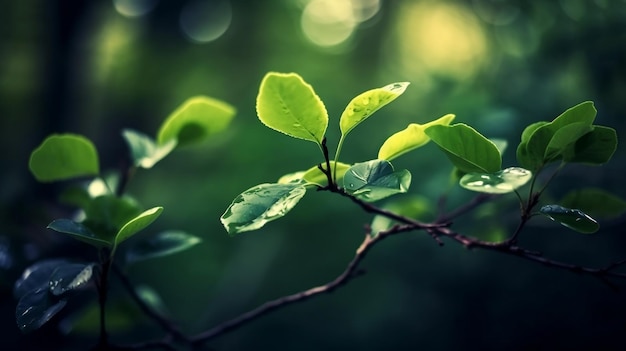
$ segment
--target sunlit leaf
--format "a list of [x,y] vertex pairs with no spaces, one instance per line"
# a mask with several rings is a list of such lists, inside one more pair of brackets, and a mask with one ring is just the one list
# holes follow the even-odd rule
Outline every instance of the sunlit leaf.
[[511,167],[495,173],[469,173],[464,175],[459,182],[461,186],[469,190],[485,193],[496,194],[502,194],[512,192],[527,183],[532,177],[532,172],[522,168],[516,167]]
[[456,116],[452,114],[448,114],[438,119],[424,124],[411,123],[407,128],[392,135],[385,141],[379,150],[377,158],[390,161],[408,152],[418,148],[428,143],[430,139],[424,131],[427,128],[434,125],[449,125]]
[[16,309],[16,321],[19,328],[22,332],[28,333],[38,329],[47,322],[63,308],[67,304],[67,299],[60,299],[51,294],[47,287],[30,291],[21,298],[18,303]]
[[187,100],[170,115],[166,119],[161,126],[159,130],[157,140],[159,145],[162,146],[170,142],[174,139],[179,147],[201,142],[213,135],[224,130],[229,124],[235,113],[234,107],[222,101],[204,96],[196,96]]
[[381,108],[394,100],[405,91],[409,84],[408,82],[400,82],[387,85],[383,87],[370,90],[360,94],[351,100],[342,114],[340,120],[340,130],[344,136],[350,132],[355,127]]
[[93,275],[93,264],[62,264],[57,267],[51,275],[49,279],[49,288],[51,293],[56,296],[61,295],[69,291],[79,289],[87,284],[91,279]]
[[540,212],[555,221],[569,228],[582,233],[588,234],[596,232],[599,228],[599,224],[591,217],[580,210],[567,208],[557,205],[546,205],[540,208]]
[[29,167],[34,176],[38,181],[45,182],[49,182],[85,176],[96,176],[99,172],[99,164],[97,152],[91,141],[83,136],[71,134],[53,134],[46,138],[31,154],[29,163]]
[[311,141],[321,144],[328,125],[328,114],[324,105],[311,86],[304,81],[300,76],[294,73],[283,73],[269,72],[262,80],[256,102],[256,108],[258,116],[262,123],[268,127],[292,137]]
[[170,255],[190,248],[200,243],[201,239],[197,237],[181,231],[164,231],[141,241],[133,245],[126,253],[126,258],[128,263],[133,263],[138,261]]
[[166,156],[176,147],[177,139],[173,138],[162,144],[157,144],[153,139],[142,133],[129,129],[125,129],[122,134],[129,146],[134,165],[141,168],[149,169]]
[[373,160],[356,164],[349,168],[345,174],[343,180],[344,187],[349,193],[362,200],[370,202],[376,201],[400,193],[404,193],[408,190],[411,180],[411,173],[407,170],[395,171],[392,165],[388,161],[382,160]]
[[590,164],[593,165],[601,165],[609,161],[612,157],[617,147],[617,132],[612,128],[601,126],[593,126],[593,130],[580,138],[572,145],[564,151],[564,159],[566,162]]
[[494,143],[483,136],[471,127],[465,124],[456,124],[451,126],[437,125],[431,126],[425,130],[425,133],[443,150],[455,167],[463,172],[468,173],[476,172],[483,173],[492,173],[500,170],[502,161],[500,153]]
[[266,183],[255,186],[247,190],[235,198],[235,199],[225,212],[220,219],[228,233],[232,235],[261,228],[268,222],[279,218],[287,214],[300,200],[306,194],[306,187],[302,184],[295,183],[281,184],[270,184]]
[[56,219],[46,227],[58,232],[68,234],[73,238],[84,242],[96,247],[107,247],[112,244],[108,241],[99,237],[83,224],[75,222],[69,219]]
[[149,225],[161,215],[163,207],[154,207],[143,212],[137,216],[133,218],[123,225],[115,237],[115,246],[126,240]]
[[[320,186],[324,186],[328,185],[327,177],[316,165],[305,172],[302,178],[306,181]],[[333,180],[340,185],[346,172],[346,171],[352,166],[341,162],[330,161],[330,166],[333,171],[336,167],[336,179]],[[326,167],[325,163],[321,166]]]
[[568,192],[560,202],[562,206],[570,208],[577,208],[593,217],[604,218],[614,218],[623,215],[626,211],[626,201],[607,191],[595,188],[586,188]]
[[300,183],[305,183],[307,182],[303,180],[303,175],[307,172],[305,171],[296,171],[298,172],[294,172],[286,174],[282,176],[278,179],[277,183],[282,184],[293,183],[297,183],[302,182]]

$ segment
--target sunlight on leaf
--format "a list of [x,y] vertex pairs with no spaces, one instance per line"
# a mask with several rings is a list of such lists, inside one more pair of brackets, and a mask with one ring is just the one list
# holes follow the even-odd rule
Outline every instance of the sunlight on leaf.
[[221,222],[230,235],[234,235],[242,232],[256,230],[262,227],[268,222],[284,216],[297,204],[306,193],[306,187],[302,184],[297,183],[279,184],[274,183],[272,184],[267,183],[255,186],[245,191],[236,198],[220,218]]
[[481,173],[492,173],[500,170],[502,159],[499,151],[495,144],[483,136],[471,127],[465,124],[456,124],[451,126],[437,125],[431,126],[425,130],[425,133],[443,150],[455,167],[463,172],[468,173],[476,172]]
[[93,275],[93,270],[94,264],[64,264],[57,267],[51,275],[49,279],[49,289],[52,294],[58,296],[63,294],[69,291],[79,289],[85,286],[91,279]]
[[269,72],[262,80],[256,102],[257,115],[262,123],[268,127],[292,137],[315,142],[320,146],[328,125],[328,114],[324,105],[311,86],[304,81],[300,76],[294,73],[283,73]]
[[157,138],[158,144],[162,147],[173,139],[177,145],[184,146],[201,142],[213,135],[226,129],[236,112],[232,106],[222,101],[204,96],[196,96],[187,100],[171,114],[167,118],[160,127]]
[[41,182],[49,182],[68,179],[85,176],[96,176],[99,172],[99,164],[98,155],[95,147],[90,140],[80,135],[70,134],[53,134],[46,138],[31,154],[29,162],[29,168],[36,179]]
[[452,114],[448,114],[438,119],[424,124],[411,123],[407,128],[392,135],[385,141],[379,150],[378,155],[378,159],[390,161],[408,152],[427,144],[431,139],[424,133],[425,129],[434,125],[449,125],[456,116]]
[[149,225],[161,215],[163,207],[154,207],[143,212],[123,225],[115,237],[115,246],[126,240]]
[[360,94],[351,100],[342,114],[340,120],[340,129],[343,136],[347,135],[351,130],[370,116],[379,109],[393,101],[405,91],[409,84],[408,82],[399,82],[387,85],[383,87],[370,90]]

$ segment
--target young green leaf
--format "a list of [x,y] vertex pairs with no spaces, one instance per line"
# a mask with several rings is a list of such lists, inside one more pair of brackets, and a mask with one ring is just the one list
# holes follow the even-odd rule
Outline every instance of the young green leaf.
[[68,219],[56,219],[50,223],[47,227],[48,228],[58,232],[68,234],[75,239],[82,241],[96,247],[109,247],[111,244],[111,242],[99,237],[94,233],[86,226]]
[[512,192],[527,183],[532,177],[532,172],[522,168],[516,167],[511,167],[494,173],[469,173],[464,175],[459,182],[461,186],[469,190],[485,193],[496,194],[502,194]]
[[306,193],[306,189],[305,185],[297,183],[278,184],[276,183],[270,184],[266,183],[255,186],[247,190],[238,196],[227,209],[220,219],[224,227],[231,236],[242,232],[255,230],[261,228],[268,222],[284,216],[295,206]]
[[158,133],[157,140],[159,145],[163,146],[173,140],[179,147],[201,142],[213,135],[224,130],[229,124],[235,113],[234,107],[222,101],[204,96],[197,96],[187,100],[171,114],[167,118],[161,126]]
[[407,170],[395,171],[392,165],[388,161],[382,160],[372,160],[365,162],[356,164],[349,168],[345,174],[343,180],[344,187],[349,193],[362,200],[372,202],[400,193],[404,193],[408,190],[411,180],[411,173]]
[[91,279],[93,275],[93,264],[64,264],[57,267],[51,275],[49,279],[49,288],[51,293],[56,296],[61,295],[69,291],[79,289],[85,286]]
[[188,249],[200,243],[201,239],[197,237],[181,231],[164,231],[166,232],[161,232],[137,243],[128,250],[126,254],[126,260],[128,264],[148,259],[166,256]]
[[97,152],[92,142],[83,136],[71,134],[53,134],[46,138],[31,154],[29,162],[29,168],[36,179],[41,182],[49,182],[68,179],[85,176],[96,176],[99,172],[99,164]]
[[312,141],[321,145],[328,125],[328,114],[324,105],[311,86],[304,81],[300,76],[294,73],[283,73],[269,72],[262,80],[256,102],[257,115],[262,123],[268,127],[292,137]]
[[379,150],[378,155],[378,159],[390,161],[408,152],[418,148],[428,143],[430,139],[424,131],[431,126],[436,125],[449,125],[456,116],[452,114],[448,114],[438,119],[424,124],[411,123],[407,128],[392,135],[385,141]]
[[115,237],[114,244],[116,247],[122,242],[126,240],[149,225],[155,220],[159,217],[164,207],[154,207],[143,212],[137,216],[133,218],[123,225]]
[[394,100],[405,91],[409,84],[408,82],[399,82],[387,85],[383,87],[370,90],[363,93],[352,99],[347,106],[341,116],[340,121],[340,129],[343,136],[347,135],[351,130],[378,110]]
[[566,125],[555,131],[546,147],[544,154],[544,159],[548,162],[560,158],[565,150],[567,149],[583,136],[593,130],[593,127],[582,122],[577,122]]
[[30,291],[21,298],[18,303],[16,309],[16,321],[20,330],[25,333],[31,332],[38,329],[51,319],[55,315],[64,308],[67,303],[67,299],[60,299],[51,294],[47,287]]
[[129,146],[133,162],[136,167],[140,167],[148,169],[154,166],[155,164],[166,156],[176,147],[177,139],[173,138],[162,144],[156,144],[154,140],[146,135],[126,128],[122,133]]
[[563,225],[578,232],[588,234],[595,233],[599,228],[599,224],[591,217],[580,210],[567,208],[557,205],[546,205],[542,207],[539,212],[547,216],[551,219],[558,222]]
[[594,217],[607,218],[614,218],[623,215],[626,211],[626,201],[605,190],[593,188],[586,188],[568,192],[560,202],[562,206],[570,208],[577,208]]
[[608,162],[612,157],[617,147],[617,136],[616,131],[612,128],[601,126],[593,126],[593,130],[580,138],[574,144],[570,144],[568,148],[563,153],[564,161],[574,163],[581,163],[593,165],[601,165]]
[[461,171],[467,173],[477,172],[480,173],[491,173],[499,171],[501,167],[502,158],[498,149],[493,142],[483,136],[471,127],[465,124],[456,124],[451,126],[439,125],[435,125],[426,129],[425,133],[443,150],[455,167]]

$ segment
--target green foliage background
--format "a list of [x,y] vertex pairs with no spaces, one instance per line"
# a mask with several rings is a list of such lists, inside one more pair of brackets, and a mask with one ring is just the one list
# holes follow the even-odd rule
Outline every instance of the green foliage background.
[[[37,340],[45,340],[48,350],[91,337],[76,330],[65,336],[53,326],[38,332],[40,336],[21,336],[14,322],[13,282],[28,263],[44,257],[88,256],[85,246],[44,228],[51,220],[72,212],[55,201],[63,185],[38,184],[27,171],[28,154],[50,133],[80,133],[95,141],[103,169],[119,168],[128,152],[120,132],[125,127],[155,135],[161,122],[186,98],[203,94],[228,102],[238,109],[231,128],[203,146],[179,150],[148,171],[139,171],[128,189],[146,208],[163,205],[165,211],[152,228],[155,232],[177,227],[201,237],[204,243],[189,251],[136,267],[130,272],[134,281],[155,288],[174,318],[188,331],[202,330],[276,297],[327,282],[343,270],[361,240],[363,224],[372,220],[346,200],[327,193],[311,193],[285,218],[271,223],[260,230],[230,239],[218,219],[235,196],[255,184],[276,181],[282,174],[308,168],[321,161],[316,145],[295,140],[265,128],[255,115],[255,100],[260,82],[266,71],[297,72],[314,88],[329,110],[329,142],[334,145],[341,135],[337,123],[347,102],[361,92],[396,81],[412,82],[405,94],[353,131],[342,150],[342,162],[356,162],[373,158],[385,138],[412,123],[425,123],[451,112],[487,136],[509,139],[503,167],[515,164],[515,146],[525,125],[541,120],[551,120],[567,108],[585,100],[594,100],[599,112],[597,122],[625,133],[626,89],[626,2],[605,0],[531,1],[383,1],[377,15],[359,26],[347,43],[333,48],[316,47],[303,33],[299,22],[307,0],[232,1],[232,21],[227,31],[214,42],[199,44],[185,38],[177,21],[185,2],[161,2],[145,17],[124,18],[109,1],[60,1],[26,0],[1,4],[0,83],[0,141],[2,165],[0,176],[0,318],[3,350],[41,348]],[[622,349],[626,322],[625,298],[596,280],[487,252],[468,251],[453,244],[439,248],[429,237],[418,233],[390,239],[371,253],[364,264],[367,274],[336,292],[271,314],[215,341],[217,350],[422,349]],[[599,267],[626,256],[623,220],[603,221],[599,234],[585,237],[539,219],[522,235],[522,243],[556,258]],[[425,196],[433,206],[449,184],[450,164],[433,145],[393,162],[398,169],[407,168],[413,173],[411,192]],[[625,148],[620,143],[612,162],[603,167],[566,167],[549,196],[558,198],[571,187],[599,186],[625,198],[623,183]],[[515,226],[518,213],[515,203],[504,198],[455,224],[466,233],[492,239]],[[148,323],[112,321],[121,331],[116,340],[135,340],[153,335]],[[457,186],[450,194],[451,205],[460,203],[473,195]]]

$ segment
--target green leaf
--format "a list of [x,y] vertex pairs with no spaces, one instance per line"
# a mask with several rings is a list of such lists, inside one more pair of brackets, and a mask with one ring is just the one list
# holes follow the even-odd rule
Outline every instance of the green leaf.
[[99,237],[107,240],[112,239],[120,229],[123,226],[130,220],[142,212],[140,206],[131,197],[118,197],[113,194],[109,194],[95,197],[85,209],[86,220],[82,223],[89,228]]
[[67,299],[60,299],[51,294],[47,287],[30,291],[19,300],[16,309],[16,321],[20,330],[25,333],[31,332],[38,329],[51,319],[55,315],[67,305]]
[[283,73],[269,72],[262,80],[256,102],[257,115],[262,123],[268,127],[292,137],[312,141],[320,145],[324,137],[328,123],[328,115],[324,105],[311,86],[304,81],[300,76],[294,73]]
[[[393,213],[410,218],[418,218],[433,214],[432,209],[434,208],[430,202],[429,199],[423,196],[413,195],[414,196],[405,197],[386,204],[382,208]],[[373,219],[371,225],[371,235],[375,237],[379,232],[390,229],[397,222],[385,216],[377,215]]]
[[[316,165],[308,170],[303,174],[302,179],[306,181],[320,186],[324,186],[328,185],[327,177]],[[351,166],[347,164],[340,162],[330,161],[330,166],[333,171],[336,167],[336,174],[335,172],[336,179],[333,180],[337,183],[340,183],[343,179],[344,175]],[[324,162],[323,167],[327,167]]]
[[85,286],[91,279],[93,275],[93,264],[64,264],[57,267],[51,275],[49,279],[49,288],[51,293],[56,296],[61,295],[69,291],[79,289]]
[[469,173],[464,175],[460,180],[460,185],[466,189],[478,192],[494,194],[502,194],[512,192],[527,183],[532,177],[532,172],[522,168],[516,167],[511,167],[495,173]]
[[229,124],[235,113],[234,107],[222,101],[204,96],[196,96],[187,100],[170,115],[166,119],[159,129],[157,140],[159,145],[163,146],[175,139],[178,146],[184,146],[201,142],[213,135],[224,130]]
[[611,159],[617,147],[617,136],[616,131],[612,128],[601,126],[594,126],[593,130],[580,138],[572,145],[563,152],[565,162],[599,165],[606,163]]
[[405,91],[409,84],[408,82],[399,82],[387,85],[383,87],[370,90],[363,93],[352,99],[347,106],[341,116],[340,121],[340,129],[343,136],[347,135],[351,130],[378,110],[394,100]]
[[349,193],[362,200],[370,202],[376,201],[400,193],[404,193],[408,190],[411,180],[411,173],[407,170],[395,171],[391,163],[384,160],[373,160],[356,164],[349,168],[343,179],[344,188]]
[[58,232],[68,234],[75,239],[82,241],[96,247],[108,247],[112,244],[110,242],[99,237],[83,224],[74,222],[74,221],[67,219],[56,219],[46,227]]
[[541,213],[569,228],[579,232],[587,234],[594,233],[599,229],[599,224],[591,217],[580,210],[567,208],[557,205],[546,205],[540,208],[540,213]]
[[135,166],[148,169],[154,166],[155,164],[166,156],[176,147],[177,139],[173,138],[162,144],[156,144],[154,140],[146,135],[130,129],[125,129],[122,133],[130,148],[132,159]]
[[593,127],[582,122],[577,122],[561,127],[560,129],[556,130],[545,149],[544,155],[544,159],[548,162],[559,158],[565,150],[583,136],[593,130]]
[[128,263],[132,263],[148,259],[166,256],[188,249],[200,243],[201,239],[197,237],[181,231],[165,231],[141,241],[137,243],[128,250],[126,254],[126,259]]
[[35,178],[41,182],[49,182],[68,179],[85,176],[93,176],[99,174],[99,164],[97,152],[91,141],[84,137],[79,135],[69,134],[53,134],[44,140],[31,154],[29,163],[29,167]]
[[438,119],[424,124],[411,123],[407,128],[392,135],[385,141],[379,150],[378,155],[379,159],[390,161],[408,152],[418,148],[428,143],[431,139],[425,134],[425,129],[435,125],[449,125],[456,116],[452,114],[448,114]]
[[492,141],[497,148],[500,153],[501,157],[503,155],[508,146],[508,141],[504,139],[495,138],[491,138],[490,141]]
[[592,124],[595,118],[597,112],[594,107],[592,102],[588,101],[575,106],[567,110],[550,122],[538,122],[533,124],[526,128],[522,135],[522,141],[518,147],[517,154],[518,161],[523,167],[536,171],[544,165],[550,162],[560,159],[564,152],[568,151],[568,146],[575,142],[584,135],[592,130]]
[[163,207],[154,207],[143,212],[130,220],[125,224],[121,228],[115,237],[114,245],[117,246],[122,242],[126,240],[149,225],[161,215]]
[[465,173],[479,172],[480,173],[491,173],[496,172],[501,169],[501,165],[502,159],[499,151],[495,144],[483,136],[471,127],[465,124],[456,124],[451,126],[435,125],[428,128],[424,131],[446,154],[455,167]]
[[586,188],[568,192],[560,202],[562,206],[570,208],[577,208],[583,211],[593,217],[608,218],[614,218],[623,215],[626,211],[626,201],[604,190],[595,188]]
[[268,222],[284,216],[295,206],[306,193],[306,187],[302,184],[295,183],[281,184],[270,184],[266,183],[255,186],[247,190],[238,196],[227,209],[220,219],[225,228],[230,235],[234,235],[242,232],[255,230],[261,228]]

